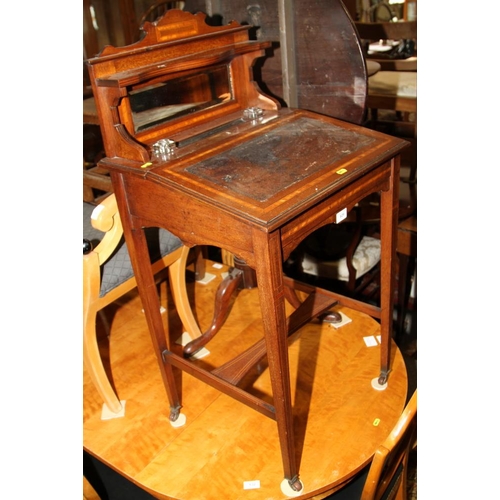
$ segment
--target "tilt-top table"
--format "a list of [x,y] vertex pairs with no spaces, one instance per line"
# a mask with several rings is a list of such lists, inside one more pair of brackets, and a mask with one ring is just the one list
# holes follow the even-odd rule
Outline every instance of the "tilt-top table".
[[[205,16],[170,10],[157,24],[146,26],[147,36],[137,44],[121,49],[109,48],[88,63],[108,156],[99,163],[110,171],[142,302],[171,408],[170,421],[182,426],[181,403],[175,383],[173,366],[183,370],[276,421],[285,479],[282,486],[292,497],[302,490],[294,444],[287,337],[302,326],[337,303],[363,311],[381,320],[381,369],[372,382],[374,390],[384,390],[389,376],[392,311],[393,266],[398,203],[399,155],[406,141],[304,110],[280,109],[274,101],[261,93],[249,76],[253,60],[263,53],[266,43],[248,41],[247,28],[236,23],[214,29],[202,23]],[[211,245],[227,249],[256,271],[264,333],[263,339],[230,361],[210,371],[198,367],[185,356],[176,355],[167,343],[143,228],[150,226],[161,226],[179,237],[186,246]],[[282,264],[301,240],[325,224],[340,223],[362,198],[381,191],[381,308],[360,303],[327,291],[306,286],[284,277]],[[272,405],[237,386],[239,381],[266,355],[268,363],[273,397]],[[286,317],[285,298],[297,308]],[[296,294],[297,289],[309,295],[302,303]]]

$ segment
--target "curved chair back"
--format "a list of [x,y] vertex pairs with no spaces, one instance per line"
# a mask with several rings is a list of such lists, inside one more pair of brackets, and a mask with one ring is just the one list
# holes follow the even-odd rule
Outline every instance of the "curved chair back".
[[353,480],[340,490],[328,496],[325,500],[407,500],[407,472],[410,452],[415,448],[417,440],[417,390],[415,389],[396,425],[385,440],[377,449],[370,465],[366,468]]
[[[83,332],[84,346],[83,351],[85,365],[94,385],[104,402],[103,414],[118,416],[123,413],[123,406],[109,380],[101,358],[96,330],[97,314],[105,307],[136,287],[136,281],[124,237],[115,195],[112,194],[96,206],[83,202],[83,238],[90,241],[93,247],[91,251],[83,255]],[[155,228],[146,228],[145,230],[154,276],[164,277],[162,271],[168,270],[170,285],[175,304],[184,326],[193,338],[202,335],[192,313],[187,295],[185,280],[185,269],[189,251],[176,236],[163,229]]]
[[407,471],[409,454],[416,444],[417,438],[417,389],[411,398],[396,425],[383,444],[376,450],[361,496],[361,500],[373,500],[397,498],[405,499],[407,488]]

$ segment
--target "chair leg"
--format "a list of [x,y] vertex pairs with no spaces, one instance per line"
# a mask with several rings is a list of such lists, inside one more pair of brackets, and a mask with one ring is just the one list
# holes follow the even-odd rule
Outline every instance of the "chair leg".
[[122,409],[122,405],[112,387],[105,370],[101,357],[97,340],[96,326],[97,312],[84,309],[84,341],[83,348],[84,362],[88,372],[94,385],[105,404],[112,413],[119,413]]
[[196,320],[189,302],[186,285],[186,265],[189,252],[189,247],[183,247],[180,258],[169,266],[169,281],[176,308],[183,325],[190,335],[192,339],[200,337],[202,333]]

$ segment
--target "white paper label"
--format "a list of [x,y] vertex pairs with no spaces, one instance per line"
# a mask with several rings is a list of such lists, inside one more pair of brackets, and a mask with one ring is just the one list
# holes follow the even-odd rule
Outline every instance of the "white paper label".
[[336,216],[336,223],[338,223],[345,219],[347,216],[347,208],[344,208],[344,209],[337,213]]
[[373,336],[366,336],[368,337],[363,337],[363,339],[367,347],[371,347],[379,345],[377,343],[377,342],[376,338]]
[[246,490],[255,489],[259,489],[260,487],[260,480],[254,480],[252,481],[245,481],[244,484],[244,489]]

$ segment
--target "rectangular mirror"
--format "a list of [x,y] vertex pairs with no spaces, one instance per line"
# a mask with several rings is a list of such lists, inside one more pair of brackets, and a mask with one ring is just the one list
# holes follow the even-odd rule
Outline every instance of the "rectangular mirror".
[[221,65],[178,78],[154,84],[134,90],[129,93],[132,116],[135,132],[143,131],[168,121],[233,100],[233,94],[227,65]]

